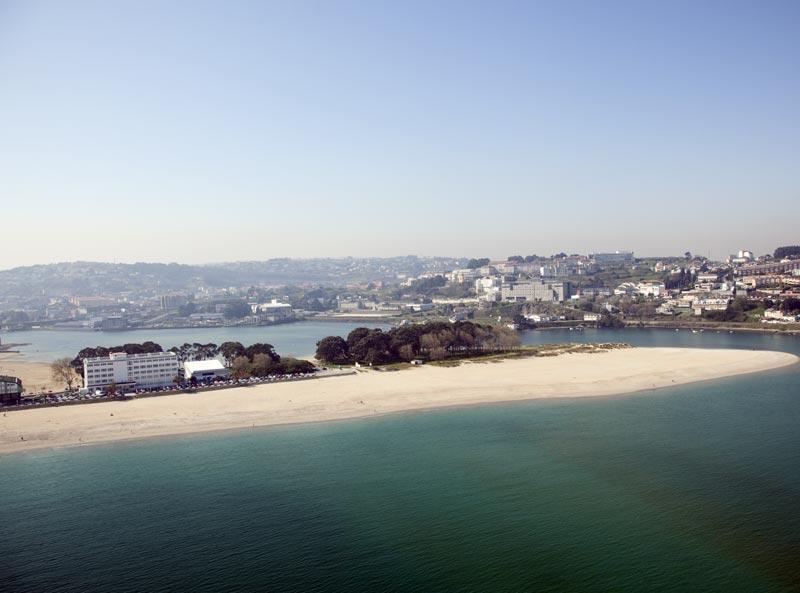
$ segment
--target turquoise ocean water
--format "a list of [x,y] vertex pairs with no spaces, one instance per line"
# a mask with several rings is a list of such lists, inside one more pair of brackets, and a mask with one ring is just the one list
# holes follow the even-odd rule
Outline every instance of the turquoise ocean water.
[[[679,592],[800,591],[800,368],[794,368],[625,396],[576,401],[551,400],[396,415],[374,419],[203,434],[0,457],[0,590],[5,592],[308,591]],[[800,340],[781,336],[653,331],[529,333],[525,341],[628,341],[642,346],[665,345],[785,350],[800,354]]]

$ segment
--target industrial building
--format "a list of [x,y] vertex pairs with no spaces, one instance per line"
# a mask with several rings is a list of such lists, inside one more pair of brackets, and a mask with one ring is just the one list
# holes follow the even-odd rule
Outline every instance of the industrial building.
[[188,381],[194,380],[200,382],[206,382],[218,379],[225,379],[229,377],[229,371],[218,359],[210,359],[208,360],[188,361],[184,363],[184,378]]

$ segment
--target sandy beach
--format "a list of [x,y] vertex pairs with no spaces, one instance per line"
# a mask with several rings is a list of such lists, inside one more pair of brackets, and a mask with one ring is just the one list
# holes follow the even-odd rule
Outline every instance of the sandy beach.
[[134,400],[6,412],[0,418],[0,454],[35,449],[227,429],[357,418],[407,411],[544,398],[576,398],[622,394],[773,369],[796,363],[799,357],[784,352],[667,348],[633,348],[597,354],[569,354],[556,357],[516,359],[492,363],[466,363],[456,367],[424,366],[408,370],[388,372],[366,371],[353,375],[298,382],[261,385],[192,394],[180,394]]
[[34,362],[25,360],[20,354],[10,353],[0,354],[0,375],[9,375],[18,377],[22,380],[25,393],[41,393],[49,391],[59,391],[64,389],[64,385],[52,379],[51,373],[50,364],[43,362]]

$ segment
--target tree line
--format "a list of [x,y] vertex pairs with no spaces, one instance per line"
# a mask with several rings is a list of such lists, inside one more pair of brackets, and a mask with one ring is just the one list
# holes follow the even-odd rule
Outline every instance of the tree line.
[[[181,362],[199,359],[223,358],[226,366],[230,368],[234,378],[314,372],[315,367],[311,362],[290,357],[281,357],[275,350],[273,345],[266,343],[257,343],[245,346],[239,342],[228,341],[218,345],[211,343],[206,344],[196,343],[192,344],[186,343],[179,347],[172,347],[168,351],[176,354]],[[142,343],[130,343],[119,346],[109,347],[98,346],[84,348],[72,359],[64,358],[54,361],[51,366],[51,373],[54,379],[64,383],[70,391],[78,376],[83,376],[83,362],[85,358],[107,357],[111,352],[124,352],[128,354],[158,353],[164,351],[161,345],[150,341]]]
[[385,332],[380,329],[357,328],[350,332],[346,339],[339,336],[328,336],[317,343],[316,356],[318,360],[332,364],[385,364],[410,361],[415,359],[438,360],[511,350],[519,345],[519,337],[514,331],[505,327],[482,325],[466,321],[457,323],[435,322],[400,326]]
[[86,358],[107,357],[111,352],[124,352],[127,354],[133,354],[154,353],[163,352],[163,348],[158,344],[151,341],[147,341],[142,343],[128,343],[120,346],[108,347],[97,346],[84,348],[71,361],[71,365],[78,373],[82,374],[83,370],[83,360]]
[[800,256],[800,245],[793,245],[789,246],[782,246],[775,249],[773,256],[776,259],[782,259],[787,257],[796,256]]

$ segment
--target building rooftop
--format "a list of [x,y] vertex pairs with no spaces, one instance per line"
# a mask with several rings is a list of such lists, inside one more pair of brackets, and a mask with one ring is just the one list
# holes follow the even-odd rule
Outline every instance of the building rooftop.
[[225,370],[224,366],[218,359],[206,359],[208,360],[188,361],[184,363],[184,369],[190,373],[209,371],[218,371]]
[[111,352],[108,356],[96,357],[89,357],[84,359],[84,361],[104,361],[137,358],[149,358],[167,356],[178,356],[173,352],[167,351],[165,352],[144,353],[132,354],[128,354],[124,352]]

